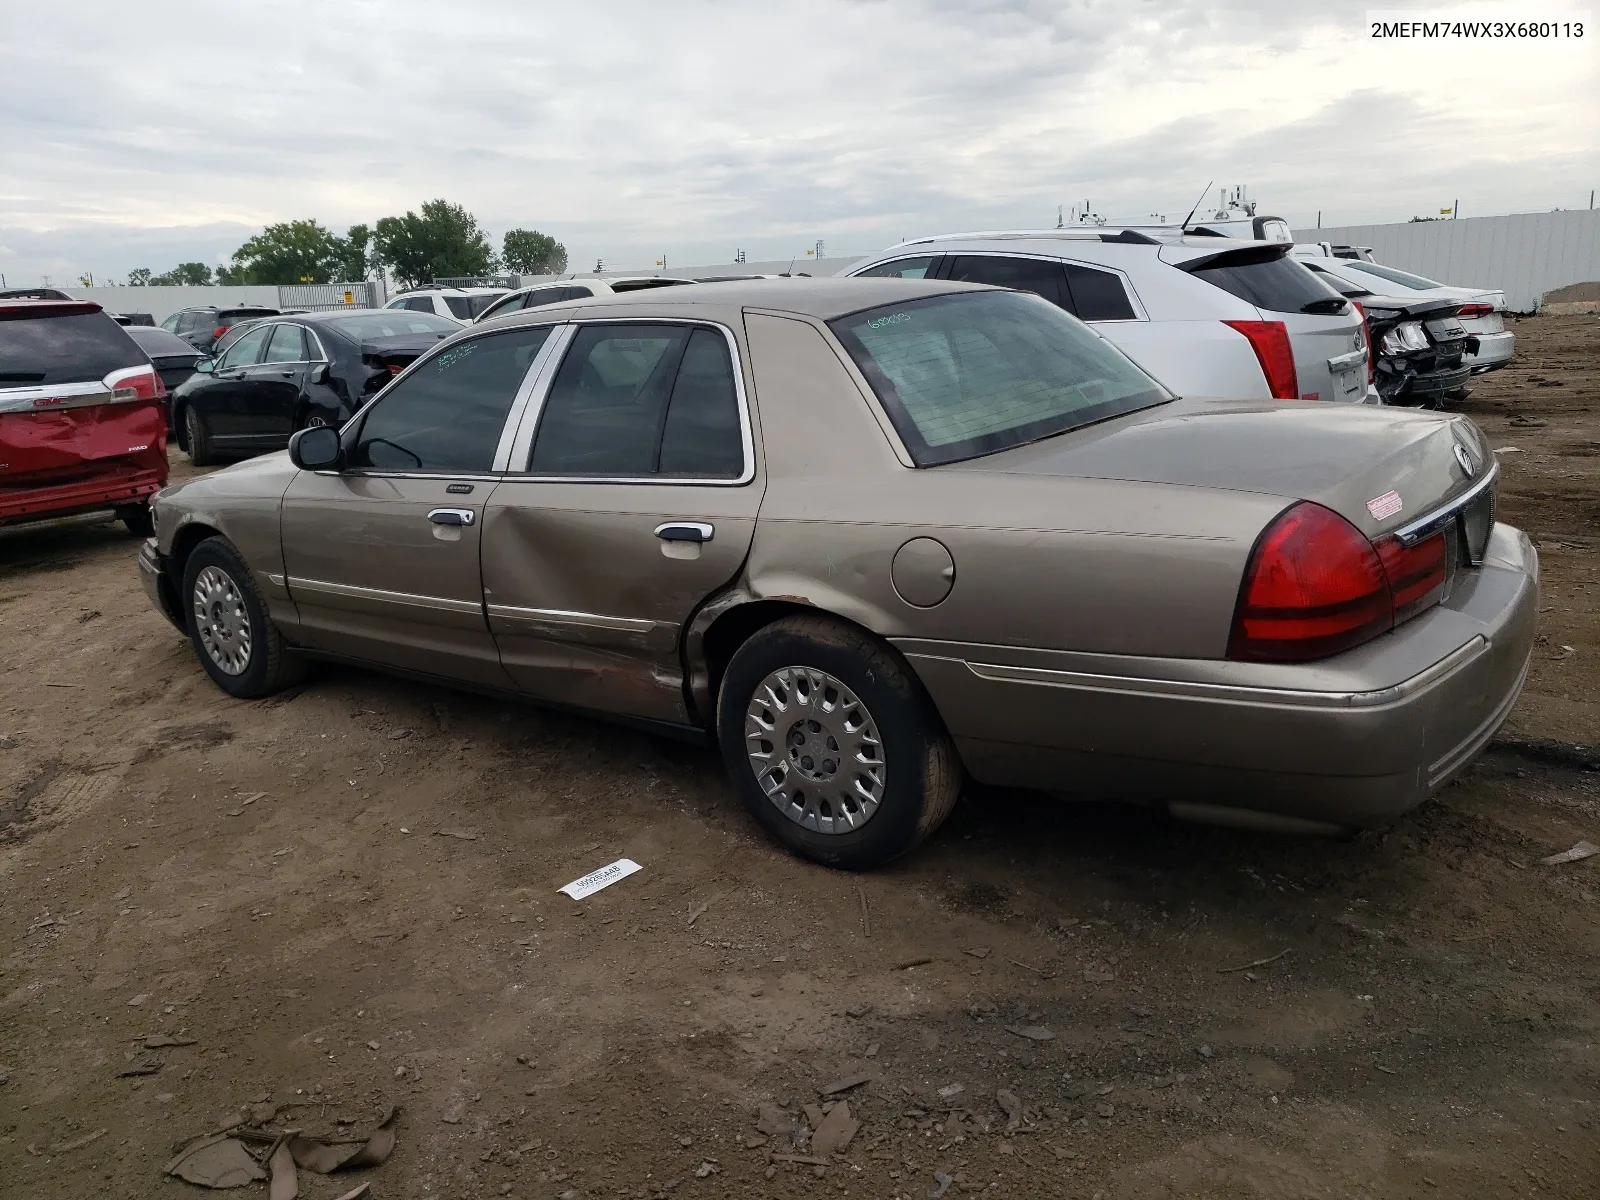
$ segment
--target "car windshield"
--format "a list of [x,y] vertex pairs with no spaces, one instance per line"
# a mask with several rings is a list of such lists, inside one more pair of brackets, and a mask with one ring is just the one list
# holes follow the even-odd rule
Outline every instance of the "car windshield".
[[345,337],[356,342],[374,338],[429,334],[445,334],[456,332],[461,327],[456,323],[435,315],[400,309],[387,309],[338,317],[328,320],[326,324]]
[[503,292],[495,292],[462,296],[444,296],[445,303],[452,313],[462,320],[470,320],[479,316],[488,308],[507,293]]
[[1363,272],[1402,286],[1419,290],[1426,290],[1446,286],[1435,281],[1390,267],[1363,261],[1347,261],[1343,264],[1348,268]]
[[1173,399],[1172,395],[1099,336],[1059,308],[1035,296],[1002,291],[982,291],[915,299],[838,318],[829,323],[872,386],[918,466],[931,466],[989,454]]

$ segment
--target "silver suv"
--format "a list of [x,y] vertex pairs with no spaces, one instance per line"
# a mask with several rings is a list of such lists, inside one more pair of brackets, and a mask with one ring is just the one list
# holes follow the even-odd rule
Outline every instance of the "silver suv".
[[1378,403],[1377,392],[1369,386],[1369,354],[1361,313],[1291,256],[1291,244],[1177,234],[1162,236],[1134,230],[1063,230],[955,234],[905,242],[848,268],[842,275],[962,280],[1034,292],[1079,317],[1175,393],[1191,395]]

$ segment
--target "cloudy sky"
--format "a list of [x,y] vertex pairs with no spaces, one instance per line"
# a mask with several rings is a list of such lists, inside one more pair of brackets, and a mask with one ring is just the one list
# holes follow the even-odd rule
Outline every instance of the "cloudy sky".
[[61,0],[51,5],[0,3],[0,270],[13,286],[199,260],[217,264],[266,223],[311,216],[340,231],[442,195],[468,206],[495,236],[512,227],[537,227],[566,243],[574,266],[643,267],[663,255],[682,266],[790,256],[825,238],[830,256],[948,229],[1053,225],[1057,205],[1083,204],[1110,216],[1185,212],[1206,182],[1247,184],[1262,207],[1299,225],[1403,219],[1460,201],[1463,216],[1586,205],[1600,175],[1600,31],[1581,3],[1456,3],[1452,17],[1585,19],[1583,40],[1424,43],[1373,40],[1365,4],[1160,0],[645,0],[559,5],[510,0],[203,0]]

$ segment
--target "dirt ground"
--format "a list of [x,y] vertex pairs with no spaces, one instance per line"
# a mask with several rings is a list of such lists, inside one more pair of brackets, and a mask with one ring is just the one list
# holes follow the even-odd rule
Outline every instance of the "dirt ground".
[[[1187,827],[1140,808],[971,795],[925,849],[871,876],[838,874],[788,858],[757,835],[710,752],[583,720],[341,669],[266,703],[233,702],[209,683],[183,640],[147,604],[121,527],[88,519],[0,534],[0,1197],[200,1196],[160,1173],[176,1142],[235,1120],[242,1106],[315,1133],[366,1128],[388,1102],[401,1104],[398,1150],[383,1167],[354,1177],[301,1175],[301,1196],[329,1200],[368,1178],[374,1197],[919,1197],[976,1192],[1029,1197],[1577,1197],[1600,1195],[1600,858],[1548,867],[1538,859],[1600,832],[1600,319],[1588,315],[1520,321],[1517,365],[1479,382],[1466,408],[1503,451],[1502,518],[1530,530],[1543,558],[1542,630],[1528,690],[1500,742],[1466,776],[1392,829],[1337,843]],[[757,1132],[759,1104],[819,1105],[831,1084],[866,1077],[846,1094],[860,1132],[825,1166],[772,1157],[797,1151],[787,1134]],[[555,888],[623,855],[643,871],[578,904]],[[194,1043],[146,1052],[151,1033]]]

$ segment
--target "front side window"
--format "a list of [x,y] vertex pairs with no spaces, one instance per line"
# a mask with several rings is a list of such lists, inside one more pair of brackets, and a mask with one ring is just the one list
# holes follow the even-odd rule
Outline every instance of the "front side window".
[[875,265],[856,273],[856,277],[869,278],[926,278],[935,261],[937,256],[925,256],[895,260]]
[[307,361],[310,357],[306,350],[304,331],[299,326],[286,324],[274,326],[266,353],[261,361],[265,363],[297,363]]
[[907,301],[838,318],[828,323],[870,383],[918,466],[932,466],[992,453],[1168,401],[1171,395],[1111,346],[1060,309],[1035,297],[1011,292],[970,292]]
[[505,331],[455,343],[420,364],[379,399],[362,421],[353,457],[355,467],[398,471],[489,472],[506,418],[530,366],[550,332],[549,326]]
[[161,324],[161,328],[171,332],[176,332],[182,313],[174,313],[166,318]]
[[271,332],[271,326],[264,326],[250,329],[238,338],[224,354],[218,366],[219,371],[251,365],[259,361],[264,347]]
[[1057,305],[1065,305],[1062,283],[1063,273],[1060,263],[1046,260],[989,255],[959,255],[953,257],[947,278],[954,281],[972,282],[1032,292]]
[[720,332],[702,327],[641,323],[625,325],[591,325],[579,329],[557,375],[543,409],[528,468],[537,475],[639,478],[657,475],[678,478],[737,479],[743,472],[743,455],[736,387],[726,339]]

